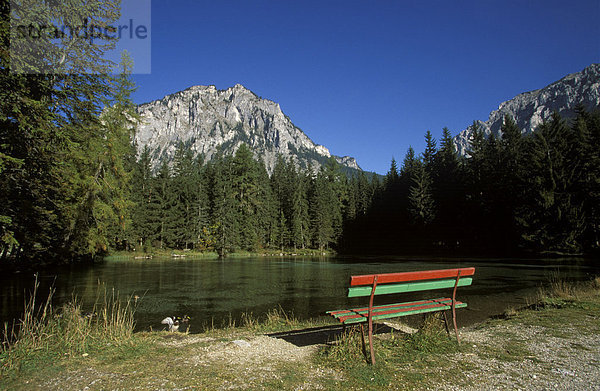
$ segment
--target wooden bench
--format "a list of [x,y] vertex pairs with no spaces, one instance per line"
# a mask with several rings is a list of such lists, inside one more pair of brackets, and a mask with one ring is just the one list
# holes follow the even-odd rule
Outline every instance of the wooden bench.
[[[475,267],[464,268],[395,273],[351,276],[350,285],[348,292],[348,297],[370,297],[368,307],[362,307],[351,309],[330,311],[326,312],[345,325],[360,323],[364,343],[364,334],[363,323],[368,321],[368,333],[371,363],[375,364],[373,344],[373,320],[384,319],[431,312],[451,310],[457,341],[460,342],[456,320],[456,308],[465,308],[467,304],[456,300],[456,292],[458,287],[471,285]],[[422,300],[375,306],[373,304],[375,295],[395,294],[422,291],[436,290],[445,288],[453,289],[451,297]],[[443,312],[447,330],[449,331],[446,312]]]

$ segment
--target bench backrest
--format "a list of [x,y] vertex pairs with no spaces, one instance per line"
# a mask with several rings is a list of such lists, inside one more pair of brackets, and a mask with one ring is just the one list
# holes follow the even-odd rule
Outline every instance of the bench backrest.
[[376,284],[374,295],[400,293],[422,291],[471,285],[475,269],[474,267],[464,268],[410,272],[365,275],[352,276],[348,293],[348,297],[352,297],[371,296],[373,286]]

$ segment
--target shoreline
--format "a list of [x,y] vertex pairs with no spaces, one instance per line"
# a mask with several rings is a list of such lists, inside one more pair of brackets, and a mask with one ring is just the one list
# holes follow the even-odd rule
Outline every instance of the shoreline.
[[[247,317],[242,326],[211,330],[198,334],[159,332],[134,333],[128,337],[81,350],[74,350],[52,359],[38,351],[32,351],[29,358],[23,356],[12,370],[5,352],[1,357],[2,373],[0,388],[20,390],[55,389],[75,390],[84,389],[242,389],[364,389],[383,390],[426,389],[475,390],[498,389],[560,389],[591,390],[600,386],[600,278],[584,286],[555,282],[545,291],[541,291],[539,301],[528,308],[506,311],[504,316],[460,329],[462,343],[458,346],[435,319],[425,322],[415,334],[396,331],[376,334],[375,342],[378,361],[375,366],[369,365],[360,348],[360,339],[357,333],[333,336],[317,341],[308,339],[308,330],[319,328],[331,329],[331,323],[294,320],[281,311],[272,311],[261,321]],[[293,332],[300,336],[295,339],[284,336]]]
[[[108,253],[104,258],[121,258],[144,259],[150,259],[154,257],[177,258],[187,258],[198,259],[196,258],[217,259],[221,257],[215,252],[201,252],[190,250],[168,250],[158,250],[150,252],[138,252],[124,251]],[[296,250],[268,250],[253,252],[242,251],[229,253],[221,259],[233,258],[256,257],[290,257],[294,256],[303,257],[329,257],[338,255],[335,251],[331,250],[301,249]]]

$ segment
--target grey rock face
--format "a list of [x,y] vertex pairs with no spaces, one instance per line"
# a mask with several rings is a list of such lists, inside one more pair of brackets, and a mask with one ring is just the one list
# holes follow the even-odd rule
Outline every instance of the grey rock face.
[[[588,109],[600,108],[600,64],[593,64],[582,71],[568,75],[560,80],[541,89],[529,92],[523,93],[508,101],[501,103],[498,110],[493,111],[486,122],[476,121],[485,134],[486,138],[493,134],[498,137],[502,136],[500,131],[505,115],[511,115],[523,134],[531,133],[544,121],[549,119],[555,110],[564,117],[573,117],[575,105],[582,104]],[[455,136],[454,142],[460,155],[468,155],[469,143],[473,133],[472,125]]]
[[[195,156],[201,154],[209,161],[219,149],[226,155],[233,154],[243,142],[254,152],[255,157],[263,159],[269,172],[273,170],[278,153],[287,158],[291,157],[299,167],[305,168],[310,167],[315,168],[325,163],[331,155],[326,147],[316,144],[283,113],[279,105],[272,101],[260,98],[240,84],[225,90],[218,90],[213,86],[195,86],[167,96],[162,99],[137,106],[143,122],[137,128],[135,138],[140,152],[147,145],[152,152],[152,164],[154,169],[164,160],[171,161],[180,142],[190,147]],[[353,157],[334,157],[344,168],[361,170]]]

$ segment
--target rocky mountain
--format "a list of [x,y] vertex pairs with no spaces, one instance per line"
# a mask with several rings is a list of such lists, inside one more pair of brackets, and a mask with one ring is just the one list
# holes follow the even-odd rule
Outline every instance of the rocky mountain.
[[[538,90],[523,93],[508,101],[501,103],[498,110],[493,111],[487,121],[476,121],[487,137],[492,133],[500,138],[500,131],[505,115],[511,115],[524,135],[533,132],[540,123],[549,118],[555,110],[565,118],[573,117],[575,105],[582,104],[588,109],[600,108],[600,64],[592,64],[580,72],[570,74],[558,81]],[[473,133],[472,125],[455,136],[455,141],[459,154],[468,155],[469,142]]]
[[[140,150],[147,145],[152,152],[152,162],[154,169],[164,160],[170,161],[174,156],[177,146],[181,143],[190,147],[195,156],[201,154],[209,161],[219,149],[226,154],[233,154],[242,143],[247,144],[254,153],[255,157],[263,159],[269,172],[271,173],[279,153],[287,158],[292,157],[301,168],[318,167],[323,164],[332,156],[326,147],[316,144],[284,114],[277,103],[261,98],[240,84],[225,90],[218,90],[213,86],[197,86],[166,96],[162,99],[139,105],[138,112],[142,118],[142,123],[137,129],[135,139]],[[353,157],[342,157],[334,156],[344,170],[361,170]]]

